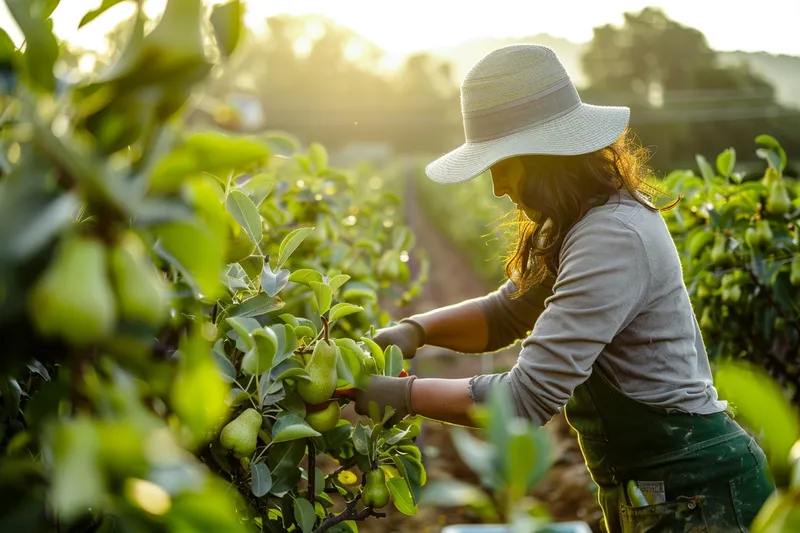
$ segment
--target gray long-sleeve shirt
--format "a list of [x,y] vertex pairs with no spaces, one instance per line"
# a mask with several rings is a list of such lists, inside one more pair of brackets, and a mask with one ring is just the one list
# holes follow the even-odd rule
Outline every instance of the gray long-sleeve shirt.
[[682,269],[675,245],[660,213],[649,210],[624,191],[601,206],[595,207],[568,232],[561,249],[559,270],[554,281],[529,289],[521,299],[511,300],[509,296],[516,288],[510,280],[491,294],[474,300],[485,313],[489,331],[489,351],[495,351],[524,338],[518,360],[510,372],[478,376],[471,381],[471,394],[475,402],[485,401],[493,384],[501,380],[509,384],[519,415],[544,425],[565,405],[575,388],[588,378],[595,363],[618,388],[636,400],[667,409],[702,414],[724,411],[728,404],[718,399],[699,327],[683,280]]

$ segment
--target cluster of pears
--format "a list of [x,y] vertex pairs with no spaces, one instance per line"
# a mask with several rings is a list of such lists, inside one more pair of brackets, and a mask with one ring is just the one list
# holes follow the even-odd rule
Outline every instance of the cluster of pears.
[[74,233],[66,235],[56,249],[54,258],[34,284],[28,296],[28,308],[32,322],[43,335],[59,337],[75,345],[86,345],[110,339],[120,319],[153,327],[160,327],[169,317],[171,294],[171,287],[151,261],[148,249],[135,233],[126,229],[110,246],[95,236]]
[[326,339],[321,339],[316,342],[310,358],[305,368],[309,376],[309,380],[298,380],[296,386],[296,392],[309,407],[305,421],[314,429],[322,433],[333,429],[339,422],[341,415],[341,408],[337,400],[331,400],[338,384],[337,361],[340,356],[340,350],[336,343]]

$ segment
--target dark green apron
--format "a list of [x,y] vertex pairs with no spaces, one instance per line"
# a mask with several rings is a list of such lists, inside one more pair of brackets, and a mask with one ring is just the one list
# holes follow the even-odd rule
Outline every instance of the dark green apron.
[[[768,470],[765,454],[752,438],[725,413],[702,415],[672,412],[634,400],[615,387],[595,365],[591,376],[575,390],[565,409],[566,420],[575,429],[589,472],[599,489],[598,498],[604,515],[605,529],[608,533],[683,533],[748,532],[750,524],[765,501],[775,488]],[[663,497],[650,502],[664,502],[639,506],[633,505],[625,486],[631,479],[648,488],[663,486]]]

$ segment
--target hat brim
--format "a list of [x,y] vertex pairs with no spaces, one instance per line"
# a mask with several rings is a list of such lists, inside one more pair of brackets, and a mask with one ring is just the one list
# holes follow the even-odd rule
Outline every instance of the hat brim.
[[426,175],[434,182],[448,184],[461,183],[479,176],[499,161],[520,155],[576,155],[593,152],[610,145],[623,134],[629,121],[630,111],[629,107],[600,106],[582,103],[575,110],[554,119],[508,135],[501,138],[478,142],[468,142],[435,160],[426,167]]

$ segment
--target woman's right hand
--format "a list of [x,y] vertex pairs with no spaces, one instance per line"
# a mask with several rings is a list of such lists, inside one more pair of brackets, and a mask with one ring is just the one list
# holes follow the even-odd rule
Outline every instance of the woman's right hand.
[[398,324],[377,330],[376,334],[373,340],[382,350],[391,345],[395,345],[401,350],[404,359],[412,359],[415,355],[417,350],[425,344],[426,340],[426,333],[422,325],[415,321],[408,319],[403,319]]

